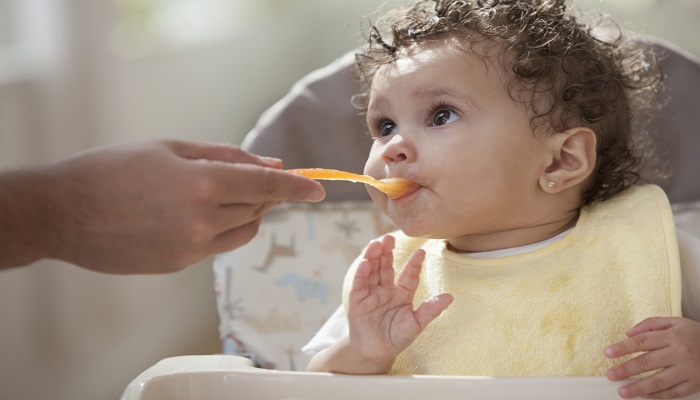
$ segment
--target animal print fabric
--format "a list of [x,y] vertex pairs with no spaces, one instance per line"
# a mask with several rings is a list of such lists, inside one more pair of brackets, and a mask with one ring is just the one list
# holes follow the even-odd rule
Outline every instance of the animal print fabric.
[[224,353],[248,356],[259,367],[282,370],[304,370],[308,361],[300,350],[335,310],[341,302],[342,282],[347,269],[369,241],[396,228],[370,201],[315,204],[300,204],[292,203],[278,207],[265,215],[257,235],[249,244],[230,252],[219,254],[214,260],[215,286]]

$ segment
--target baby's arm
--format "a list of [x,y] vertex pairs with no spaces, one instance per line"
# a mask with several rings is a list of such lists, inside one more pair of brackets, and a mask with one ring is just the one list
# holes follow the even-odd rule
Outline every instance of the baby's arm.
[[419,275],[425,254],[421,249],[411,255],[395,282],[394,277],[393,259],[394,237],[387,235],[380,240],[370,242],[356,270],[348,301],[348,312],[349,334],[311,359],[306,370],[353,374],[381,374],[389,371],[397,355],[411,344],[424,328],[444,310],[452,302],[452,295],[442,294],[422,303],[414,312],[413,307],[413,298],[419,283]]
[[605,355],[611,359],[639,352],[643,353],[608,370],[608,378],[614,381],[623,380],[646,372],[657,371],[652,375],[620,388],[619,393],[624,398],[642,396],[655,399],[683,397],[700,391],[700,323],[685,318],[675,317],[662,318],[658,317],[644,320],[627,331],[628,339],[609,346],[605,350]]

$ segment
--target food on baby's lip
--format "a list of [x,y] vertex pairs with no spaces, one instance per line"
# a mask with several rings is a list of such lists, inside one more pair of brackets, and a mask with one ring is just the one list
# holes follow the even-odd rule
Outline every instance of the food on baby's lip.
[[319,168],[303,168],[299,169],[291,169],[287,171],[312,179],[321,180],[340,180],[364,183],[372,186],[384,193],[388,195],[389,198],[394,199],[398,198],[408,193],[416,188],[417,184],[410,180],[405,178],[389,178],[378,180],[367,175],[362,175],[338,170]]

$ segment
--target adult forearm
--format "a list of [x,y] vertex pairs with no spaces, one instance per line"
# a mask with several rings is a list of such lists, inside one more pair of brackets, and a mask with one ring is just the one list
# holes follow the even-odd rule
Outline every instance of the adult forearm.
[[0,269],[14,267],[28,264],[51,255],[50,246],[51,237],[55,235],[53,218],[56,216],[48,209],[51,204],[50,197],[45,184],[45,174],[41,172],[44,167],[32,167],[0,173]]
[[281,160],[261,158],[230,145],[181,141],[164,139],[114,145],[88,150],[46,165],[7,172],[0,176],[0,268],[24,265],[42,258],[56,258],[88,269],[110,273],[161,273],[178,271],[211,255],[242,246],[255,236],[264,212],[284,201],[319,201],[324,197],[323,187],[312,180],[281,170]]

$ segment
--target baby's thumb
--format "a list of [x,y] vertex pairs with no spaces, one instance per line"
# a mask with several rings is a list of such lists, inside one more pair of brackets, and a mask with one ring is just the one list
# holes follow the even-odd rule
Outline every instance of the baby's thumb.
[[422,303],[415,312],[416,318],[422,330],[445,310],[453,301],[453,296],[447,293],[443,293],[428,300]]

